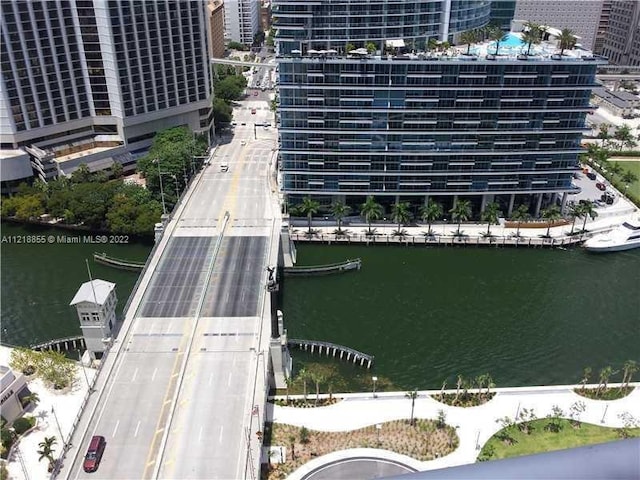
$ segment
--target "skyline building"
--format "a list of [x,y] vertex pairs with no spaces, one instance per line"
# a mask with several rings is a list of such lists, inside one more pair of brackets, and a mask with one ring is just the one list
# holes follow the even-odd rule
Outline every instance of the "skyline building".
[[248,46],[253,44],[255,34],[259,31],[260,25],[260,6],[258,0],[225,0],[224,15],[225,13],[225,40],[238,42]]
[[211,26],[210,30],[211,34],[210,47],[210,53],[212,58],[223,58],[225,51],[225,25],[224,4],[223,0],[209,0],[210,22]]
[[505,31],[509,31],[511,27],[511,22],[514,18],[516,5],[516,0],[491,0],[491,17],[490,24],[498,26]]
[[595,45],[596,37],[600,24],[601,15],[603,7],[603,0],[574,1],[570,0],[545,1],[537,0],[517,0],[514,16],[516,20],[528,21],[559,28],[569,28],[579,37],[578,42],[586,49],[593,50]]
[[91,170],[101,170],[119,161],[126,170],[135,168],[136,159],[148,149],[156,132],[170,127],[186,125],[193,131],[213,139],[212,82],[209,64],[209,26],[206,1],[168,0],[153,2],[140,2],[129,0],[36,0],[30,1],[2,0],[0,55],[2,70],[0,76],[0,133],[3,188],[30,175],[31,168],[43,180],[72,173],[81,163],[87,164]]
[[607,57],[610,63],[618,65],[640,66],[640,3],[635,0],[622,0],[612,2],[610,7],[608,27],[605,35],[602,47],[602,54]]
[[[401,2],[363,1],[338,4],[325,0],[311,4],[299,1],[277,0],[273,3],[279,83],[279,162],[283,192],[293,204],[309,194],[324,203],[339,200],[358,206],[370,194],[386,206],[397,201],[409,201],[415,209],[434,196],[449,209],[462,197],[471,201],[476,214],[490,201],[497,201],[505,214],[521,203],[536,213],[559,195],[564,206],[569,193],[578,192],[571,179],[577,170],[586,113],[594,109],[589,103],[597,65],[604,63],[585,50],[570,50],[561,58],[555,45],[547,42],[533,49],[533,56],[518,55],[513,36],[495,57],[492,43],[473,46],[470,56],[451,48],[447,51],[423,51],[428,39],[451,40],[461,32],[489,23],[489,1]],[[345,54],[346,45],[357,50]]]

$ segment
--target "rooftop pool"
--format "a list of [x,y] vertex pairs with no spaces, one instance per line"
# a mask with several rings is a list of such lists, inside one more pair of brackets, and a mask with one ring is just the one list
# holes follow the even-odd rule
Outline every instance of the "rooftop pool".
[[[506,35],[506,40],[500,42],[500,46],[509,47],[519,47],[523,45],[525,45],[524,44],[519,36],[518,36],[514,34],[510,33]],[[493,43],[494,47],[495,49],[495,43]]]

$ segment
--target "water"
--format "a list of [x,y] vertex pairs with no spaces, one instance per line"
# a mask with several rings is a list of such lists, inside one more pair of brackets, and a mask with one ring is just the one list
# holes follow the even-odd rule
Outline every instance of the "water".
[[[591,366],[595,371],[610,364],[616,370],[628,359],[639,361],[640,329],[640,250],[604,255],[589,254],[580,249],[566,250],[333,246],[299,245],[298,264],[329,263],[355,257],[363,258],[362,271],[323,277],[287,278],[284,287],[284,317],[290,338],[318,339],[342,344],[376,356],[375,369],[369,374],[387,377],[400,388],[439,388],[446,378],[452,386],[458,373],[470,377],[489,372],[500,386],[578,383],[583,367]],[[309,360],[306,356],[294,351],[294,363]]]
[[524,44],[523,43],[520,37],[511,33],[510,33],[506,35],[506,39],[500,43],[500,46],[511,47],[515,48],[520,47]]
[[[0,313],[2,321],[2,341],[10,344],[27,345],[62,337],[80,334],[79,322],[74,309],[68,305],[79,286],[89,280],[85,260],[89,260],[93,278],[98,278],[117,283],[118,313],[122,310],[137,279],[137,272],[118,270],[93,262],[92,255],[96,250],[116,257],[144,261],[152,246],[133,242],[125,245],[57,244],[18,244],[2,243],[1,250],[0,276],[1,280]],[[1,223],[1,236],[52,235],[82,236],[88,233],[39,227],[23,226]]]

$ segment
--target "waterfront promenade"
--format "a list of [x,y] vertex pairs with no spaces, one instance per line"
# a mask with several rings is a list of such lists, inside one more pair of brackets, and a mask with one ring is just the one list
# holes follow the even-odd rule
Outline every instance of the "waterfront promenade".
[[[287,478],[291,480],[300,480],[306,474],[318,467],[332,461],[360,456],[380,457],[400,461],[418,470],[431,470],[474,463],[484,443],[503,427],[495,420],[508,416],[513,419],[522,408],[533,409],[539,419],[551,413],[555,404],[561,408],[567,418],[571,405],[579,401],[584,402],[586,408],[579,418],[581,422],[610,427],[619,427],[624,424],[618,415],[627,412],[640,420],[640,387],[635,389],[630,395],[615,401],[591,400],[578,395],[572,391],[575,386],[541,386],[493,389],[496,393],[493,399],[483,405],[475,407],[452,407],[435,400],[432,396],[440,393],[440,390],[420,391],[415,403],[415,418],[436,419],[440,409],[446,414],[446,423],[456,428],[460,441],[458,448],[447,456],[430,461],[422,462],[396,453],[372,449],[343,450],[315,459],[301,467]],[[332,406],[311,408],[296,408],[270,405],[272,422],[306,427],[311,430],[339,432],[353,430],[380,423],[410,418],[411,400],[405,398],[405,392],[376,392],[376,398],[369,392],[355,394],[333,395],[343,399]],[[630,384],[638,387],[640,382]],[[456,390],[445,390],[450,394]]]

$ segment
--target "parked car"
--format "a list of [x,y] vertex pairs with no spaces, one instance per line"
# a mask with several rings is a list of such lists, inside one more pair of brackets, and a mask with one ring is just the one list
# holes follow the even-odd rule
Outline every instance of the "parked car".
[[585,175],[591,180],[596,180],[597,177],[595,173],[593,172],[589,172]]
[[253,95],[256,96],[258,96],[259,92],[258,91],[254,91]]
[[251,112],[251,114],[256,114],[256,109],[252,109]]
[[98,469],[106,444],[105,438],[102,436],[93,436],[90,442],[83,464],[83,468],[85,472],[89,473],[94,472]]
[[597,188],[602,191],[605,191],[606,189],[606,185],[603,183],[599,182],[597,183],[596,184],[596,188]]
[[605,193],[601,197],[601,201],[609,205],[613,204],[614,200],[614,197]]

